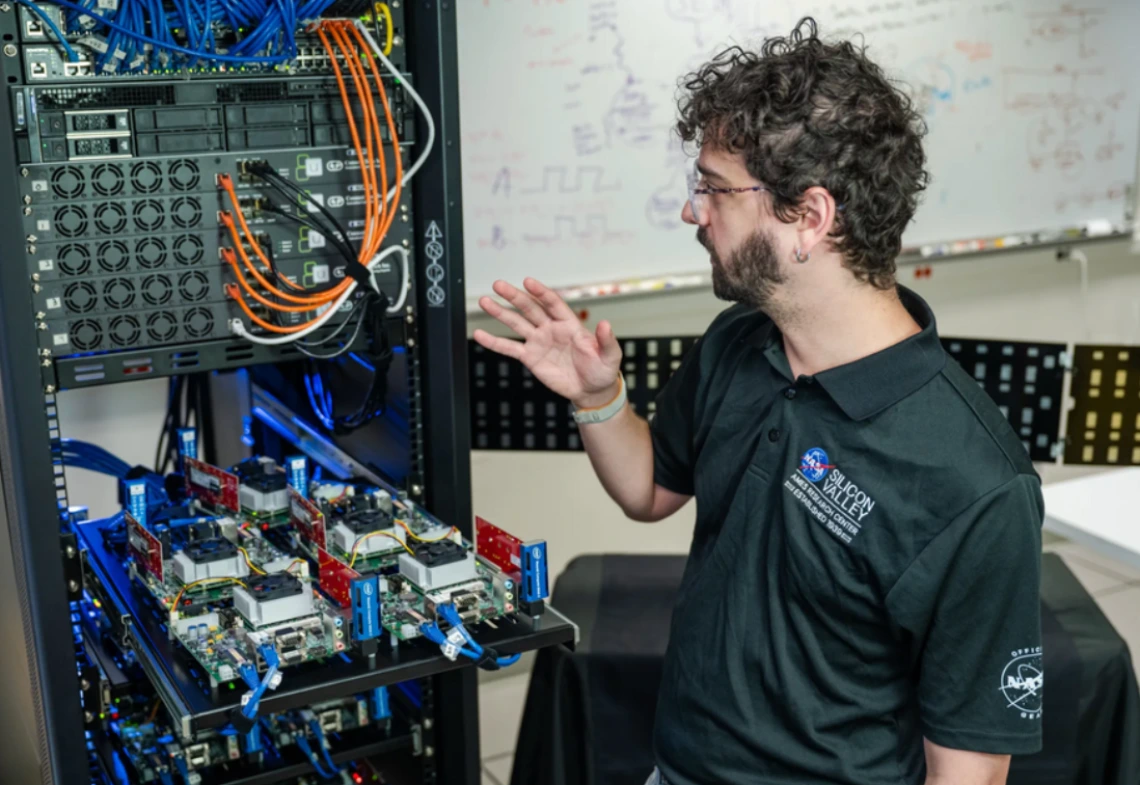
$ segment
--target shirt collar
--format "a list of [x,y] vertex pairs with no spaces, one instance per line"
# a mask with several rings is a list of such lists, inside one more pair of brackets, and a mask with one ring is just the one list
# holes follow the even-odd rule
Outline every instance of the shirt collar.
[[[920,332],[888,348],[850,363],[821,372],[813,377],[849,418],[859,421],[865,420],[879,413],[912,394],[941,372],[946,362],[946,356],[937,333],[935,318],[928,304],[914,292],[900,285],[897,290],[902,303],[921,328]],[[783,348],[782,334],[771,321],[765,319],[765,324],[753,336],[753,344],[762,348],[775,370],[793,382],[792,372]]]

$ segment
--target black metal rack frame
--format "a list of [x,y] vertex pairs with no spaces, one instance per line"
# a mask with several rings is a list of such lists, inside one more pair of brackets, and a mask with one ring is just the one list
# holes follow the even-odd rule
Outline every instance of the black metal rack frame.
[[[75,383],[73,361],[58,363],[38,355],[35,312],[26,265],[19,191],[10,185],[0,189],[0,495],[0,668],[5,676],[0,681],[0,783],[75,785],[91,781],[69,603],[81,596],[83,569],[75,535],[61,530],[60,507],[67,502],[61,469],[53,465],[53,443],[60,436],[55,397],[57,388]],[[437,146],[418,176],[412,199],[416,245],[432,248],[415,270],[416,305],[407,343],[419,384],[414,403],[421,415],[415,422],[416,441],[424,446],[414,498],[443,520],[456,522],[469,540],[473,539],[470,466],[470,442],[460,186],[459,114],[455,6],[446,0],[417,0],[403,8],[409,71],[416,76],[416,87],[436,121]],[[363,665],[335,667],[335,677],[300,677],[264,702],[269,711],[433,673],[424,709],[436,710],[430,730],[424,729],[423,756],[433,757],[436,783],[478,785],[480,778],[476,671],[473,667],[458,668],[441,656],[416,650],[370,669]],[[178,668],[151,673],[192,727],[211,727],[223,721],[226,708],[205,700],[199,688],[180,683]],[[554,615],[530,630],[502,629],[499,643],[506,652],[574,641],[573,625]],[[215,368],[283,359],[283,355],[258,349],[230,362],[215,359],[229,344],[201,345],[205,364]],[[0,183],[14,184],[21,175],[13,137],[0,137]],[[129,619],[122,623],[125,634],[157,638],[155,629],[129,607],[130,592],[116,591]],[[0,69],[7,76],[18,68],[18,46],[4,46]],[[20,6],[0,6],[0,31],[13,29],[9,18]],[[13,106],[1,101],[0,128],[13,127]],[[182,372],[167,363],[155,375]],[[98,559],[87,558],[86,569],[98,570]],[[127,380],[111,375],[101,384]]]

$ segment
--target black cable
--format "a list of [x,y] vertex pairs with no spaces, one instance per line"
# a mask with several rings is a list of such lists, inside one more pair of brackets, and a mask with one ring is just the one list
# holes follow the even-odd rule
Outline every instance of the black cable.
[[347,243],[349,235],[336,217],[319,201],[310,194],[288,179],[283,177],[266,165],[254,165],[249,171],[269,183],[278,185],[286,189],[315,207],[319,213],[327,219],[329,223],[340,235],[343,240]]
[[[329,239],[332,244],[349,265],[358,263],[357,257],[349,245],[335,236],[331,236],[325,227],[306,217],[292,213],[275,204],[270,202],[263,207],[264,210],[292,221],[311,230],[316,231]],[[334,288],[336,284],[329,284],[324,291]],[[306,291],[316,292],[323,291],[320,289],[311,289]]]

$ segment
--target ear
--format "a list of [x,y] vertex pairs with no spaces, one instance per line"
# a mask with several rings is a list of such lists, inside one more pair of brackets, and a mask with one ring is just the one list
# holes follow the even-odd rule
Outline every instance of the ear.
[[814,186],[807,189],[802,196],[800,206],[800,216],[797,223],[798,244],[803,253],[809,254],[827,240],[835,222],[837,206],[834,198],[824,187]]

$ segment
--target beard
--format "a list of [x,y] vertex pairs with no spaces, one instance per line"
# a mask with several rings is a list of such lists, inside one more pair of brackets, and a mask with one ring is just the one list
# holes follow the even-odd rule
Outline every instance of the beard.
[[785,282],[786,278],[781,272],[771,236],[759,229],[732,251],[726,265],[708,240],[706,228],[700,227],[697,233],[697,240],[710,254],[713,268],[712,277],[714,295],[719,299],[746,304],[770,315],[776,286]]

